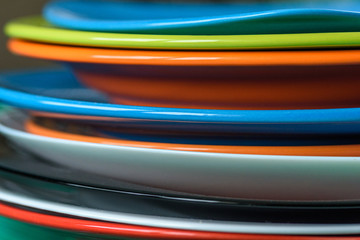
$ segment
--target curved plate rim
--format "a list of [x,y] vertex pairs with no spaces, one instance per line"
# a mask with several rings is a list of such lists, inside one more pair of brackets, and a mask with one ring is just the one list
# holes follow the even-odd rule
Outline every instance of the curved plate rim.
[[217,35],[202,36],[190,35],[156,35],[134,34],[123,34],[79,31],[57,28],[50,25],[40,16],[30,16],[16,19],[6,24],[5,31],[8,36],[41,42],[45,42],[61,44],[87,46],[95,46],[109,48],[127,48],[150,49],[182,49],[195,50],[218,49],[230,50],[241,49],[245,50],[258,49],[281,49],[312,48],[351,47],[360,46],[360,32],[311,33],[289,34],[244,35],[231,35],[227,36]]
[[[0,88],[0,99],[3,103],[27,109],[42,111],[70,114],[125,118],[174,121],[197,122],[202,123],[206,122],[213,123],[227,123],[231,124],[240,123],[261,123],[265,124],[278,123],[349,123],[360,122],[360,108],[349,108],[310,110],[214,110],[165,108],[133,106],[121,105],[70,100],[48,97],[26,93],[5,88]],[[15,75],[12,73],[2,73],[0,77],[6,78],[10,78]],[[38,71],[39,74],[44,73],[51,71],[42,69]],[[26,76],[28,72],[23,72],[16,76]]]
[[[260,10],[253,10],[249,12],[241,13],[229,13],[205,16],[201,17],[189,17],[167,18],[156,20],[129,20],[123,21],[121,20],[95,19],[85,14],[74,11],[67,6],[62,4],[74,3],[79,5],[79,1],[68,0],[66,1],[52,1],[44,7],[43,14],[48,21],[54,24],[65,28],[89,31],[124,31],[159,30],[173,28],[175,29],[193,27],[211,26],[216,27],[217,24],[232,23],[236,23],[248,20],[268,20],[277,17],[305,16],[320,15],[330,17],[359,17],[360,12],[356,11],[336,9],[326,5],[322,8],[313,7],[309,8],[287,5],[284,9]],[[146,14],[143,10],[147,7],[146,3],[142,5],[138,3],[133,6],[127,2],[119,2],[113,5],[114,8],[119,7],[125,4],[125,7],[129,7]],[[207,7],[222,7],[222,4],[209,4],[201,6],[206,13]],[[167,9],[165,4],[160,6],[163,11]],[[87,4],[91,6],[91,2],[84,2]],[[232,8],[238,7],[234,4]],[[111,4],[113,2],[107,1]]]
[[96,220],[144,226],[169,228],[187,230],[191,230],[215,232],[220,232],[266,234],[288,234],[293,235],[297,234],[310,235],[328,235],[359,234],[360,224],[277,224],[271,223],[265,224],[255,224],[243,222],[235,223],[231,222],[211,221],[202,221],[182,220],[164,217],[148,217],[135,214],[115,213],[110,211],[98,210],[73,206],[65,204],[56,203],[22,196],[0,188],[0,201],[8,202],[22,206],[34,208],[67,215],[87,218]]

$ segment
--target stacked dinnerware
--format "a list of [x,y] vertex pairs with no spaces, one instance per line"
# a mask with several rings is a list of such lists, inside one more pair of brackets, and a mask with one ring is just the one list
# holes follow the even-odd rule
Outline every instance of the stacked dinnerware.
[[156,3],[89,0],[63,0],[51,2],[45,6],[43,16],[24,17],[8,23],[5,30],[11,38],[8,44],[9,50],[18,55],[57,62],[63,66],[55,69],[27,70],[0,74],[0,99],[5,105],[0,116],[0,131],[4,137],[0,168],[0,220],[7,230],[3,235],[15,239],[178,239],[359,239],[360,223],[356,218],[360,209],[358,185],[360,168],[360,97],[358,93],[360,66],[360,4],[356,1],[274,1],[227,3]]

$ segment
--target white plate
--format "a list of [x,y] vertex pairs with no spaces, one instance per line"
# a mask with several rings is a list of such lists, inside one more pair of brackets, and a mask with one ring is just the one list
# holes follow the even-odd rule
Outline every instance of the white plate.
[[360,199],[360,193],[358,185],[360,181],[360,157],[313,157],[289,156],[245,155],[163,150],[127,147],[72,141],[39,136],[27,133],[14,127],[16,122],[7,115],[2,115],[3,123],[0,127],[0,132],[22,147],[52,163],[60,164],[115,180],[119,180],[140,185],[185,193],[190,193],[208,196],[255,200],[288,201],[312,202],[317,201],[355,201]]

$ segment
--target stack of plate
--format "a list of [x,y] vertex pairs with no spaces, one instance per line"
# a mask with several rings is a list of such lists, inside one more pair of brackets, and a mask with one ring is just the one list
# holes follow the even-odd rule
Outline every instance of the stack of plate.
[[11,38],[8,47],[14,54],[59,62],[64,68],[19,71],[0,74],[0,99],[6,106],[1,109],[0,131],[4,137],[0,165],[0,210],[3,238],[20,239],[240,239],[249,240],[271,239],[288,240],[359,239],[360,223],[357,217],[360,210],[360,101],[359,87],[360,53],[360,5],[356,0],[340,1],[274,1],[204,4],[127,2],[103,0],[63,0],[50,2],[44,9],[44,17],[35,16],[18,19],[7,24],[6,31]]

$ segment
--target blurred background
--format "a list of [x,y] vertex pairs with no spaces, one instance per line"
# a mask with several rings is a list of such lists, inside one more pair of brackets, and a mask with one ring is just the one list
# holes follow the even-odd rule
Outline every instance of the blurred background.
[[12,55],[6,48],[7,37],[4,35],[3,30],[4,24],[8,21],[14,18],[21,17],[27,15],[36,14],[40,14],[43,6],[48,0],[8,0],[6,1],[2,1],[0,9],[1,40],[0,43],[0,71],[22,68],[41,67],[39,66],[50,65],[44,61],[29,59],[22,57]]

